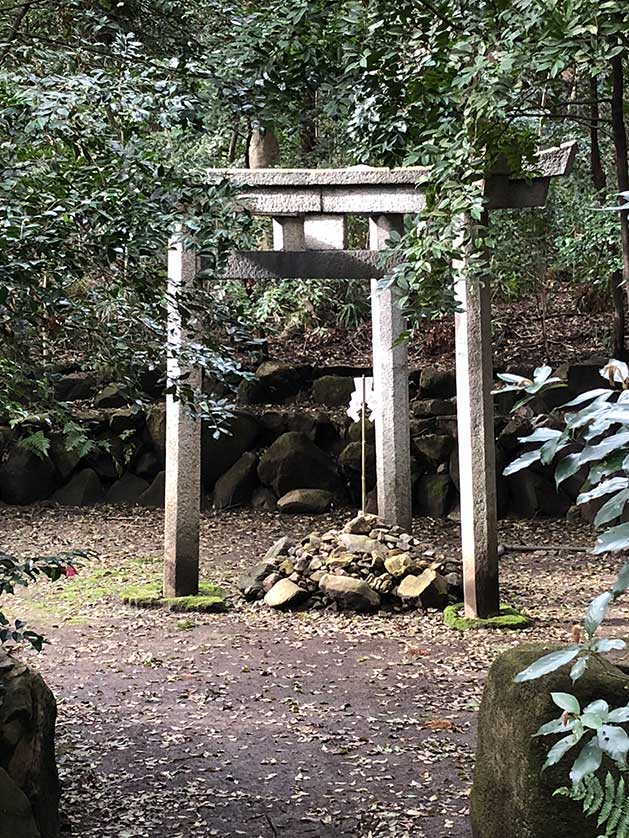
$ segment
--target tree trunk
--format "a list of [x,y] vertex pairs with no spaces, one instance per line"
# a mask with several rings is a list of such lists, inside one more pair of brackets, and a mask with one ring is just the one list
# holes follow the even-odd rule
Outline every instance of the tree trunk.
[[599,111],[598,88],[598,78],[594,75],[590,80],[591,101],[590,110],[590,158],[592,179],[595,189],[599,192],[603,192],[607,187],[605,171],[602,164],[599,139]]
[[[607,180],[601,157],[599,138],[599,117],[598,78],[594,76],[590,80],[590,153],[591,173],[594,187],[602,198],[607,187]],[[618,270],[613,272],[610,278],[610,293],[613,305],[612,356],[618,359],[625,359],[625,297],[623,291],[623,272]]]
[[[627,150],[627,137],[624,119],[624,92],[623,61],[624,53],[611,59],[612,75],[612,123],[616,163],[618,187],[619,192],[629,191],[629,164]],[[629,301],[629,215],[627,211],[620,212],[623,271],[623,277],[627,298]]]
[[239,127],[238,122],[233,129],[230,138],[228,149],[227,158],[228,164],[232,164],[235,160],[237,152],[237,148],[239,136]]
[[622,271],[618,270],[612,273],[610,281],[611,294],[614,308],[613,331],[613,342],[612,353],[613,357],[620,360],[624,360],[626,355],[625,342],[625,296],[623,292],[623,276]]
[[308,90],[304,99],[304,108],[302,113],[301,128],[301,147],[303,155],[309,155],[315,150],[317,143],[316,108],[316,91],[312,90]]

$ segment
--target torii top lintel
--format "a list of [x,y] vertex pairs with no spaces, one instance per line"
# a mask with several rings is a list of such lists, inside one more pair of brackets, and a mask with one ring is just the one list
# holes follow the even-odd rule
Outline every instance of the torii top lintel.
[[[243,188],[238,200],[244,208],[255,214],[271,216],[284,216],[319,213],[364,215],[413,213],[421,211],[426,206],[422,186],[429,182],[430,169],[422,167],[389,168],[357,166],[335,169],[213,169],[208,172],[208,182],[214,182],[223,177]],[[550,178],[568,174],[573,166],[577,145],[574,141],[539,152],[536,163],[528,173],[513,177],[506,173],[495,174],[488,178],[485,188],[488,210],[544,206],[548,190]]]

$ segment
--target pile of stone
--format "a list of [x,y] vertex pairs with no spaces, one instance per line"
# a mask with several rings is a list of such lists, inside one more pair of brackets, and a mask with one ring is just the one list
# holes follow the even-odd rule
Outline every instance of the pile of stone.
[[390,610],[444,608],[451,599],[460,600],[462,593],[462,582],[459,563],[435,558],[435,552],[397,526],[387,526],[381,517],[369,514],[360,514],[345,525],[342,530],[332,529],[324,533],[313,532],[295,544],[286,536],[273,543],[262,561],[240,579],[239,588],[247,600],[263,599],[265,604],[273,608],[290,608],[303,605],[371,612],[382,607]]

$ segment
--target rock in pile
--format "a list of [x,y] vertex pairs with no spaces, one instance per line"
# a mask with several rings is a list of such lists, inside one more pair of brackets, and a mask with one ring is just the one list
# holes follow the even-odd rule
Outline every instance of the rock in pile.
[[334,529],[324,533],[313,532],[295,545],[285,536],[273,544],[262,561],[241,578],[239,587],[245,598],[251,600],[261,599],[272,608],[294,607],[306,602],[313,607],[332,606],[367,612],[384,606],[396,611],[410,607],[446,607],[450,598],[460,600],[462,583],[459,563],[434,559],[434,551],[397,526],[387,526],[379,516],[362,513],[347,523],[342,530]]

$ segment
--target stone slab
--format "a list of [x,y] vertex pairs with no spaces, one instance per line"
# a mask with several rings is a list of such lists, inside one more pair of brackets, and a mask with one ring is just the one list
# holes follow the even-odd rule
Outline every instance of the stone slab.
[[343,168],[293,169],[289,168],[247,169],[208,169],[208,181],[212,183],[222,179],[227,179],[233,183],[256,187],[345,186],[385,186],[401,184],[417,184],[423,181],[430,172],[428,167],[404,167],[398,168],[356,166]]
[[365,250],[313,250],[309,251],[242,251],[233,255],[228,259],[223,275],[224,279],[285,279],[289,278],[302,279],[364,279],[379,278],[385,275],[386,269],[382,267],[380,254]]
[[413,213],[421,211],[425,205],[425,199],[422,192],[413,185],[407,186],[376,186],[365,185],[353,187],[309,187],[293,188],[259,187],[254,190],[246,189],[237,197],[237,203],[243,208],[254,214],[278,216],[283,215],[317,213],[332,213],[361,215],[389,213]]

